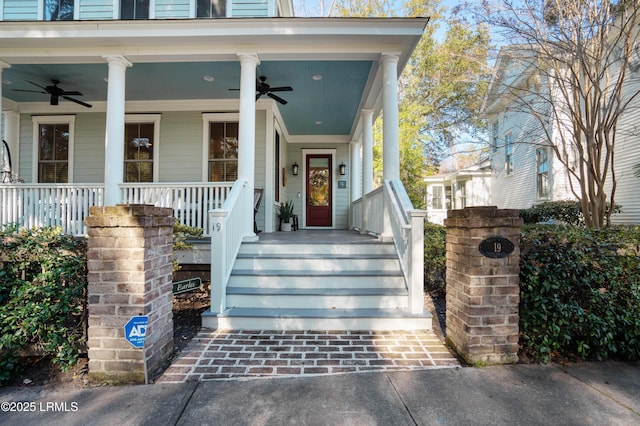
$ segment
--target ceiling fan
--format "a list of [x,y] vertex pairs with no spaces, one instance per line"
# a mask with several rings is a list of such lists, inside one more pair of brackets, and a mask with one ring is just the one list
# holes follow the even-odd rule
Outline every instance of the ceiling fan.
[[[292,87],[288,86],[278,87],[272,87],[266,83],[267,77],[261,75],[256,81],[256,100],[258,100],[261,96],[266,95],[270,97],[285,106],[288,102],[280,97],[271,92],[278,92],[293,91]],[[240,89],[228,89],[232,91],[236,91]]]
[[43,86],[34,82],[27,80],[26,81],[31,84],[38,87],[43,90],[35,90],[13,89],[15,91],[49,94],[50,96],[50,105],[59,105],[59,98],[61,97],[66,100],[73,102],[91,109],[92,105],[71,97],[69,96],[82,96],[82,93],[78,91],[65,91],[57,85],[61,82],[55,79],[51,79],[53,85]]

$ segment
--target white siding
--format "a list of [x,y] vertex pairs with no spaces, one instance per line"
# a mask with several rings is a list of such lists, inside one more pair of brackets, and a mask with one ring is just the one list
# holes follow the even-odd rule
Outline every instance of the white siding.
[[490,178],[480,177],[473,177],[468,181],[466,183],[466,202],[467,207],[478,206],[484,206],[491,205],[491,182]]
[[[617,185],[614,202],[622,207],[622,214],[612,215],[612,222],[620,224],[640,224],[640,178],[635,177],[633,167],[640,163],[640,138],[638,134],[638,124],[640,120],[640,100],[636,99],[635,104],[628,108],[620,118],[616,140],[615,155],[615,166]],[[629,72],[629,79],[635,82],[625,87],[627,96],[635,90],[638,90],[638,72]],[[610,179],[607,186],[607,194],[611,191],[612,183]]]
[[162,116],[160,134],[161,141],[159,159],[159,182],[198,182],[202,180],[203,172],[202,152],[203,148],[202,121],[202,116],[200,112],[164,112]]
[[74,154],[75,158],[74,165],[74,183],[100,183],[104,181],[104,159],[106,118],[104,114],[100,113],[84,113],[76,115],[75,128],[75,137]]
[[232,0],[231,9],[232,7],[231,16],[234,17],[269,17],[269,3],[276,0]]
[[4,0],[3,7],[3,20],[9,21],[10,20],[36,20],[38,15],[38,0]]
[[114,0],[80,0],[79,11],[79,19],[84,20],[102,20],[113,19],[114,11]]
[[155,0],[155,16],[157,19],[180,18],[190,18],[190,0]]
[[33,183],[37,178],[33,180],[32,173],[32,166],[33,144],[32,138],[33,136],[33,126],[32,119],[30,114],[21,114],[20,120],[19,141],[19,148],[20,152],[19,157],[19,169],[18,174],[26,183]]

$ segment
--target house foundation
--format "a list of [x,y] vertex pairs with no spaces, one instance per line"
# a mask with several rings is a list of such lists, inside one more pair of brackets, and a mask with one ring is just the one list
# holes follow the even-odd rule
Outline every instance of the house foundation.
[[[163,366],[173,349],[172,286],[173,217],[171,208],[160,208],[147,205],[119,205],[104,207],[92,207],[85,222],[88,227],[88,305],[89,318],[88,339],[89,379],[111,382],[136,383],[148,382],[149,376]],[[125,337],[125,326],[134,316],[148,316],[148,324]],[[138,347],[131,343],[133,333],[136,340]]]
[[517,210],[502,210],[495,207],[472,207],[459,210],[450,210],[446,220],[446,300],[447,308],[446,319],[447,341],[467,363],[479,365],[514,363],[518,361],[519,317],[519,236],[522,223]]

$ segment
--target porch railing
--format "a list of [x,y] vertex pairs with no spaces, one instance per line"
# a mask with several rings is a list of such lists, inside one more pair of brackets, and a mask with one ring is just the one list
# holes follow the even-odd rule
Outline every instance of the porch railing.
[[[60,226],[64,233],[79,236],[86,235],[87,231],[83,221],[89,214],[89,208],[93,206],[103,206],[104,184],[18,184],[0,184],[0,224],[15,223],[28,228],[33,227]],[[223,205],[231,190],[233,182],[206,182],[204,183],[126,183],[121,185],[123,203],[136,204],[151,204],[161,207],[171,207],[174,211],[174,215],[182,224],[203,228],[205,236],[210,236],[210,229],[208,211],[219,208]]]
[[377,235],[383,239],[392,239],[398,253],[409,294],[409,308],[411,313],[418,314],[423,313],[424,259],[424,222],[426,211],[414,209],[403,185],[400,180],[387,180],[384,184],[352,203],[353,221],[353,226],[362,232]]
[[251,203],[253,199],[247,193],[247,181],[236,181],[222,207],[209,212],[211,224],[211,290],[211,313],[222,313],[226,308],[226,288],[231,272],[234,263],[246,232],[247,214],[253,212]]
[[423,312],[424,308],[424,223],[426,211],[414,209],[401,180],[387,180],[384,185],[385,217],[388,221],[396,249],[400,257],[401,264],[408,287],[409,299],[409,309],[412,314],[419,314]]
[[168,207],[173,209],[174,215],[181,224],[202,228],[204,236],[210,236],[210,228],[208,211],[221,208],[226,200],[233,186],[233,182],[198,182],[194,183],[125,183],[120,185],[122,192],[122,199],[124,203],[137,204],[152,204],[159,207]]
[[20,183],[18,184],[0,184],[0,219],[2,224],[15,223],[28,228],[34,227],[57,226],[61,227],[64,233],[75,235],[86,235],[86,228],[83,220],[88,216],[90,207],[103,204],[103,184],[30,184]]

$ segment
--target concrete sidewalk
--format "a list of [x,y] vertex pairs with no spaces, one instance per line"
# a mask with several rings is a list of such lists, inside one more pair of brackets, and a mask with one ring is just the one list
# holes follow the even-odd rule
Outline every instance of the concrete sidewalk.
[[[640,425],[640,363],[604,362],[564,366],[518,365],[481,368],[456,368],[422,371],[362,373],[315,377],[258,379],[92,388],[65,393],[48,392],[34,388],[0,388],[0,399],[3,403],[0,424],[7,425],[167,425],[352,425],[609,425]],[[8,408],[20,407],[32,412],[3,412]]]

